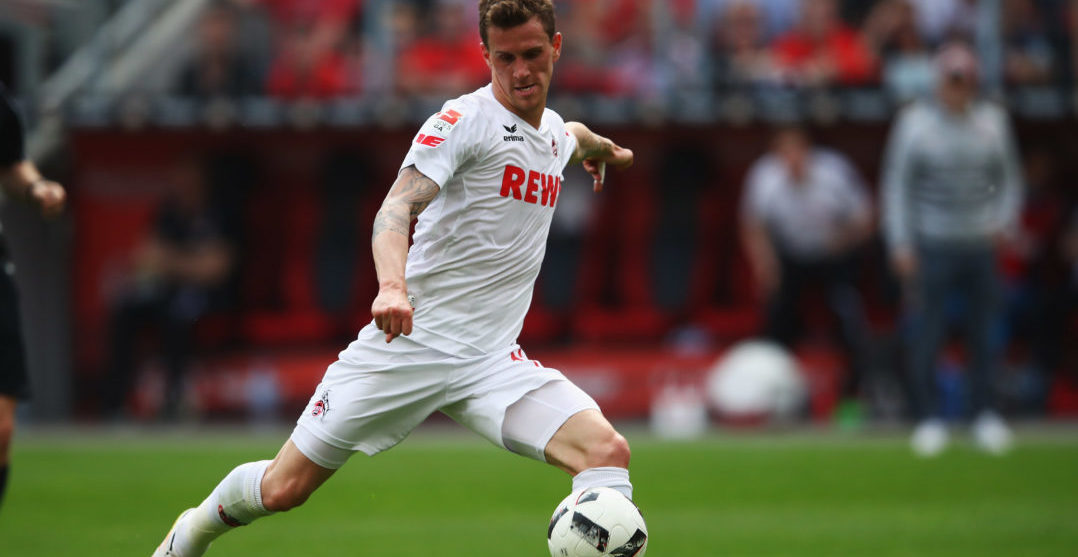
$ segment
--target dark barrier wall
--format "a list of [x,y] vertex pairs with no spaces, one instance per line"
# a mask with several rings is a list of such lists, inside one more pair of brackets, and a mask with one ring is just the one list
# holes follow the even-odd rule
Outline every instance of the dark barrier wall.
[[[109,304],[124,287],[128,258],[151,222],[155,209],[180,166],[197,163],[229,222],[238,257],[226,302],[198,328],[200,343],[221,347],[323,344],[351,337],[369,318],[369,304],[377,288],[368,248],[372,219],[414,135],[413,129],[281,129],[218,131],[187,129],[129,131],[86,127],[72,135],[73,282],[74,362],[77,374],[88,380],[103,372]],[[570,205],[589,202],[590,196],[562,196],[558,213],[570,220],[554,224],[546,263],[524,335],[534,342],[580,340],[592,342],[659,341],[685,322],[700,322],[720,336],[734,337],[754,332],[755,305],[735,234],[737,205],[745,169],[767,149],[771,128],[762,125],[743,126],[633,126],[598,129],[636,152],[636,164],[629,172],[609,174],[609,187],[578,216]],[[1073,198],[1078,172],[1078,128],[1073,120],[1049,122],[1025,121],[1017,126],[1024,152],[1047,152],[1056,166],[1054,185],[1062,200]],[[850,155],[872,189],[876,189],[887,124],[839,124],[811,130],[819,143]],[[878,315],[886,315],[891,307],[878,245],[866,266],[865,291]],[[590,190],[586,177],[568,172],[566,189]]]

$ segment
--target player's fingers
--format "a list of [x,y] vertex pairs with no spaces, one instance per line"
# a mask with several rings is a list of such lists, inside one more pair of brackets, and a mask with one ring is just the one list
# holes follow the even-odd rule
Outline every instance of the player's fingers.
[[412,331],[413,319],[413,312],[409,311],[404,317],[402,321],[402,329],[401,331],[403,335],[410,335]]
[[384,327],[382,329],[386,337],[386,343],[390,343],[395,338],[399,335],[399,331],[394,332],[394,322],[397,318],[393,310],[389,310],[383,320]]
[[374,319],[377,329],[384,331],[383,324],[383,317],[380,311],[374,311]]
[[389,328],[386,332],[391,334],[394,338],[400,335],[402,330],[402,324],[403,318],[400,311],[396,309],[393,313],[390,321]]

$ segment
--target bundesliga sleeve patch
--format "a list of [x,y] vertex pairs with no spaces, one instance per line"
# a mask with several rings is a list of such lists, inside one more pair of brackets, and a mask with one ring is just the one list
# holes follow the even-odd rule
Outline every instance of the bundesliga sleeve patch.
[[414,143],[431,147],[436,147],[442,144],[453,129],[464,115],[454,109],[449,109],[438,113],[428,119],[417,136]]

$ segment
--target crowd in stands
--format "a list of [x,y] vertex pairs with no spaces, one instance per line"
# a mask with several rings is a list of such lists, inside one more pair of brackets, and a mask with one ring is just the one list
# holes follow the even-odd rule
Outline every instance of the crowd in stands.
[[[998,82],[1005,87],[1037,85],[1072,86],[1078,73],[1078,0],[1001,0],[997,3],[972,0],[558,0],[558,27],[566,36],[555,92],[650,99],[675,93],[783,88],[883,87],[901,102],[923,93],[932,86],[934,48],[949,39],[964,39],[984,50],[986,60],[998,59]],[[443,97],[475,89],[490,78],[480,55],[475,0],[216,0],[205,12],[193,36],[196,51],[178,83],[176,93],[199,97],[265,95],[287,100],[386,95]]]

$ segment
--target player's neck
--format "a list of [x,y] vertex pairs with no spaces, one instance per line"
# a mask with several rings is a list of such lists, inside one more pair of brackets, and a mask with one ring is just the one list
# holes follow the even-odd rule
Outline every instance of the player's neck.
[[498,87],[496,83],[492,86],[493,95],[496,101],[509,111],[537,130],[540,128],[543,114],[545,110],[545,99],[537,105],[537,108],[527,112],[520,110],[509,101],[507,94]]

